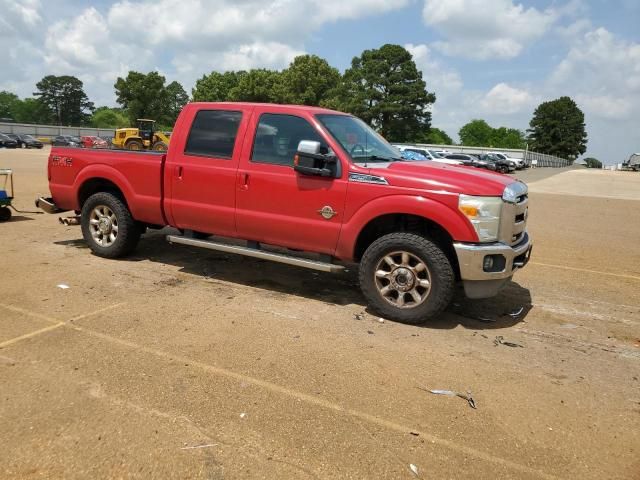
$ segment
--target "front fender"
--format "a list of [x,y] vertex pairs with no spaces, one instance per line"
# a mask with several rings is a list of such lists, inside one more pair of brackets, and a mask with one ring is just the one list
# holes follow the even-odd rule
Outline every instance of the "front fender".
[[353,259],[356,242],[361,231],[373,220],[384,215],[395,214],[404,214],[418,216],[432,221],[444,228],[455,241],[477,242],[477,234],[471,225],[457,209],[453,209],[448,205],[426,197],[417,195],[389,195],[371,200],[362,206],[343,224],[336,251],[336,257],[343,259]]

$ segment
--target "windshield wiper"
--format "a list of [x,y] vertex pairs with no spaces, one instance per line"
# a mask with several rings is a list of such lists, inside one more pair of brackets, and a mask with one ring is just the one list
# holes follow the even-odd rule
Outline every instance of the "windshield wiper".
[[368,156],[362,157],[366,159],[365,161],[376,161],[374,160],[390,162],[402,161],[404,160],[400,157],[386,157],[376,155],[372,155]]

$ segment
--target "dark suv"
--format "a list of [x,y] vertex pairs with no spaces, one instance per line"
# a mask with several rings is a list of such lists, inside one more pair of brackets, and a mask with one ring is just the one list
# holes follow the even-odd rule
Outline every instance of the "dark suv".
[[69,146],[78,147],[82,146],[81,139],[78,137],[66,135],[60,135],[53,138],[51,142],[52,146]]
[[31,135],[21,134],[5,134],[9,137],[13,139],[17,142],[18,148],[36,148],[40,149],[43,148],[43,143],[38,140]]

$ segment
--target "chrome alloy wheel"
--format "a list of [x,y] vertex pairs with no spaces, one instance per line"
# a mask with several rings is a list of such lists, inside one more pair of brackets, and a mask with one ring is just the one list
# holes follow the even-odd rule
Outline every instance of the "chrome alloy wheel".
[[97,244],[103,247],[109,247],[116,241],[118,234],[118,221],[116,216],[110,208],[104,205],[98,205],[91,211],[90,218],[90,231],[93,238]]
[[375,284],[379,293],[387,302],[396,307],[405,309],[414,308],[422,304],[428,298],[431,288],[431,275],[425,262],[413,254],[405,251],[396,251],[386,255],[381,259],[376,267],[374,275]]

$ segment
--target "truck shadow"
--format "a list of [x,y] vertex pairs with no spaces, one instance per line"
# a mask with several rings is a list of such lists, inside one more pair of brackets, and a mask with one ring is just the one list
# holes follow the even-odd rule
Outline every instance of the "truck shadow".
[[[343,273],[331,274],[243,256],[185,246],[170,246],[165,239],[165,235],[173,230],[166,229],[160,232],[151,232],[144,235],[139,247],[133,255],[121,260],[125,262],[149,261],[176,266],[180,272],[196,275],[210,279],[268,291],[270,295],[286,297],[293,295],[338,306],[356,305],[370,315],[379,316],[368,307],[360,291],[357,265],[349,266]],[[438,318],[415,328],[440,329],[452,329],[458,326],[475,330],[508,328],[522,321],[532,308],[530,291],[511,281],[497,297],[481,300],[471,300],[466,298],[461,288],[457,292],[449,308]],[[87,248],[83,239],[55,242],[73,248]]]

